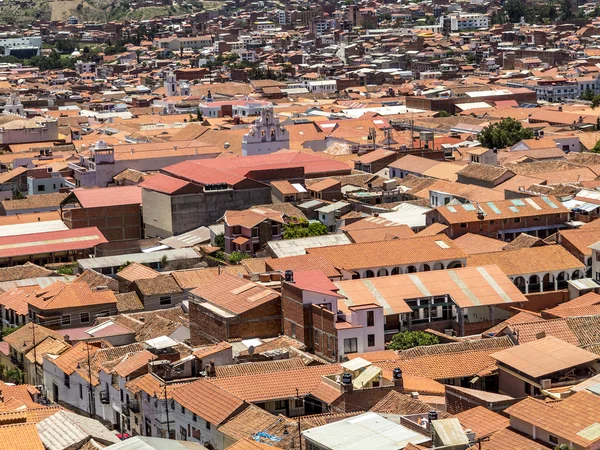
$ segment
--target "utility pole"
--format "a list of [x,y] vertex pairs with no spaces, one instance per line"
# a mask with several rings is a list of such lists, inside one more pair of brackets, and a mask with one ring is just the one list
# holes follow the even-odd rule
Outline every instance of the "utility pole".
[[[302,445],[301,426],[300,415],[298,415],[297,420],[298,433],[299,443],[299,450],[302,450]],[[299,392],[298,388],[296,388],[297,398],[300,399]]]
[[36,323],[32,322],[32,341],[34,356],[34,364],[33,364],[35,375],[34,373],[36,387],[39,386],[39,381],[37,365],[37,354],[36,345],[35,328],[35,324]]
[[167,385],[166,380],[163,385],[164,391],[165,405],[167,424],[167,439],[170,439],[170,428],[169,413],[169,409],[167,393]]
[[91,418],[95,417],[94,416],[95,410],[95,399],[93,387],[92,382],[92,374],[90,354],[90,345],[87,343],[85,343],[87,350],[87,360],[88,370],[89,392],[89,413]]

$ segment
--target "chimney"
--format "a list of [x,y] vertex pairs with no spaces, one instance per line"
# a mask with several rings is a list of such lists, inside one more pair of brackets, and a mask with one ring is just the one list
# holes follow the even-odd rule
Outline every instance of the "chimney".
[[399,368],[394,368],[393,371],[393,377],[394,385],[396,389],[402,392],[404,391],[403,377],[402,370]]
[[345,372],[342,377],[342,383],[344,390],[344,392],[348,393],[352,393],[353,391],[352,374],[347,372]]

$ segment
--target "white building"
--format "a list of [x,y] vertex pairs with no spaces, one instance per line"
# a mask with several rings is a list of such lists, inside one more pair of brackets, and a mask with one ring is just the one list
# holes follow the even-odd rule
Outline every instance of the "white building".
[[489,17],[485,14],[472,13],[474,14],[464,14],[452,15],[446,18],[441,17],[442,23],[444,25],[444,20],[449,21],[450,27],[450,31],[457,31],[467,29],[472,29],[489,28]]
[[266,107],[261,110],[260,116],[255,121],[249,133],[245,134],[242,139],[242,156],[260,155],[273,153],[280,150],[289,148],[290,137],[288,132],[280,123],[279,118],[274,116],[272,107]]
[[42,142],[54,141],[58,139],[58,123],[57,119],[38,117],[30,119],[18,119],[0,124],[0,144],[12,144]]
[[22,55],[30,57],[33,56],[39,56],[42,48],[42,36],[32,36],[30,37],[0,37],[0,49],[4,49],[4,56],[8,56],[12,55],[18,57]]

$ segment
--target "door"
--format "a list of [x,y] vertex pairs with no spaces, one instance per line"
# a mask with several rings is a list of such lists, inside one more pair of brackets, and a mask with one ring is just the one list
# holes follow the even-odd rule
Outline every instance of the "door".
[[52,391],[53,397],[52,397],[54,402],[57,403],[59,402],[59,391],[58,387],[54,382],[52,385]]

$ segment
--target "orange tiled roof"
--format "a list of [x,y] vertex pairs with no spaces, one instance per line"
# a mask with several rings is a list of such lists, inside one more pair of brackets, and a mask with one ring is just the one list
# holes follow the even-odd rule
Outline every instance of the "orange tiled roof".
[[336,268],[349,270],[364,269],[375,267],[394,266],[433,261],[458,259],[465,258],[466,254],[460,249],[445,235],[417,237],[387,241],[324,247],[307,249],[307,253],[323,257],[330,261]]
[[25,423],[21,424],[0,426],[0,449],[5,450],[45,450],[45,448],[40,437],[35,423]]
[[455,415],[459,420],[463,428],[473,430],[478,438],[486,436],[502,429],[506,428],[510,425],[510,421],[508,418],[490,410],[482,406],[477,406],[477,407],[467,410]]
[[592,445],[600,440],[598,434],[589,434],[591,438],[584,437],[582,432],[598,422],[598,412],[600,408],[600,397],[587,391],[581,391],[568,397],[564,400],[555,402],[545,402],[529,397],[516,404],[509,407],[505,411],[510,416],[535,426],[552,434],[583,448],[591,448]]
[[220,425],[233,415],[244,407],[244,402],[229,392],[208,381],[207,379],[200,379],[192,383],[187,384],[177,388],[172,391],[172,396],[174,400],[187,409],[214,425]]
[[37,308],[44,310],[54,310],[66,308],[88,307],[92,305],[106,305],[110,307],[116,308],[117,301],[112,290],[92,290],[88,284],[76,282],[68,284],[59,281],[54,283],[47,288],[36,292],[34,296],[30,296],[28,303]]
[[278,417],[260,408],[250,404],[249,406],[219,427],[218,430],[222,433],[234,439],[242,440],[250,437],[258,431],[267,430],[274,422],[279,420]]
[[132,282],[142,279],[148,279],[152,278],[157,277],[160,273],[153,269],[142,264],[136,263],[135,262],[130,264],[126,267],[117,273],[117,277],[121,278],[127,281]]
[[270,400],[293,398],[298,395],[306,396],[321,383],[321,376],[326,375],[340,374],[342,370],[340,366],[336,364],[315,366],[292,370],[224,378],[210,378],[210,382],[226,390],[236,396],[248,402],[258,402]]

